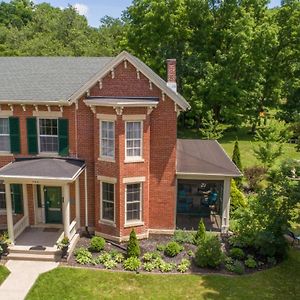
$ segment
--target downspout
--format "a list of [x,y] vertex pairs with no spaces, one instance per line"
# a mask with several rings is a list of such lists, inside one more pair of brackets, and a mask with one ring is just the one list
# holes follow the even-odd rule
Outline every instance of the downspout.
[[87,167],[86,167],[84,172],[85,188],[85,227],[87,235],[90,236],[90,234],[88,230],[88,200],[87,183]]

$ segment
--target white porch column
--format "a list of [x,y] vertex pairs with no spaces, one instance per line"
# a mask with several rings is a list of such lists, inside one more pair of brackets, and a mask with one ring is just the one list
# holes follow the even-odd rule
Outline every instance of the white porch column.
[[226,233],[228,231],[229,225],[229,220],[230,202],[230,192],[231,178],[226,178],[224,179],[223,196],[222,217],[221,222],[221,231],[222,233]]
[[63,217],[64,233],[65,237],[70,237],[70,229],[69,231],[70,223],[70,189],[69,184],[67,184],[63,186]]
[[5,187],[6,203],[7,224],[8,228],[8,234],[10,239],[13,244],[14,242],[14,230],[13,226],[14,226],[13,222],[12,207],[11,191],[9,183],[5,183]]
[[28,201],[27,186],[26,184],[22,184],[23,200],[24,217],[27,217],[26,226],[29,226],[29,220],[28,205]]
[[79,228],[80,226],[80,192],[79,177],[78,177],[75,182],[75,195],[76,217],[76,227]]

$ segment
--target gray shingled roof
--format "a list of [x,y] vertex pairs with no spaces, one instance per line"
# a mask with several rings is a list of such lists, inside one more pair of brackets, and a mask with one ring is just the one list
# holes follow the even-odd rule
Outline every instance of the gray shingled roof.
[[66,101],[81,87],[91,78],[105,67],[113,58],[103,57],[0,57],[0,101],[18,100],[26,102],[35,101]]
[[234,177],[241,176],[241,173],[225,152],[218,142],[214,140],[178,139],[177,142],[177,173],[197,174],[206,175],[214,175],[227,176]]
[[0,169],[0,179],[11,178],[26,178],[41,179],[66,180],[72,180],[75,175],[85,166],[85,162],[81,160],[71,159],[47,158],[34,158],[30,159],[17,159],[13,162],[7,165]]

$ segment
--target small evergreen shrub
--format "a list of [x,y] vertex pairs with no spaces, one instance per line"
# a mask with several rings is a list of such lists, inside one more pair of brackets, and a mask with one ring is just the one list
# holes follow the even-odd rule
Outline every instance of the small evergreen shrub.
[[158,251],[163,252],[165,249],[165,245],[161,244],[158,244],[156,248]]
[[218,267],[221,263],[222,261],[222,257],[221,244],[217,236],[209,236],[201,242],[199,245],[195,255],[195,262],[197,266],[202,267],[209,267],[214,268]]
[[255,268],[257,267],[257,263],[253,257],[253,256],[248,255],[248,256],[244,263],[245,263],[245,266],[249,268]]
[[241,207],[246,207],[247,205],[247,200],[245,196],[238,188],[234,179],[231,182],[230,201],[230,206],[233,211]]
[[92,262],[92,254],[87,249],[83,248],[77,248],[74,253],[76,262],[80,264],[88,264]]
[[91,240],[89,250],[93,252],[99,252],[104,249],[105,244],[106,244],[105,240],[101,237],[97,236],[94,236]]
[[179,254],[183,249],[183,247],[176,242],[172,241],[174,242],[169,242],[166,246],[164,252],[165,255],[169,257],[173,257]]
[[192,244],[194,243],[194,236],[192,232],[189,232],[185,230],[176,230],[174,234],[173,240],[178,243],[183,244],[185,243]]
[[[242,167],[240,151],[239,146],[238,140],[236,140],[234,146],[232,158],[232,160],[238,169],[242,172]],[[240,188],[242,187],[242,177],[238,177],[233,180],[235,181],[237,186]]]
[[139,243],[137,239],[136,234],[134,230],[135,229],[132,229],[127,247],[127,257],[139,257],[140,255],[140,250]]
[[206,230],[202,217],[201,220],[200,220],[198,225],[198,229],[194,236],[194,241],[192,242],[196,245],[199,245],[205,238],[206,240]]
[[241,275],[245,273],[245,268],[242,262],[238,260],[235,260],[232,266],[233,268],[232,267],[232,272],[237,273],[235,274]]
[[134,256],[132,256],[128,258],[123,262],[123,266],[125,270],[131,271],[135,271],[139,269],[141,265],[141,263],[140,259]]
[[245,256],[245,254],[243,250],[239,248],[235,247],[237,248],[234,248],[230,249],[229,253],[230,257],[234,258],[232,259],[237,259],[242,260]]

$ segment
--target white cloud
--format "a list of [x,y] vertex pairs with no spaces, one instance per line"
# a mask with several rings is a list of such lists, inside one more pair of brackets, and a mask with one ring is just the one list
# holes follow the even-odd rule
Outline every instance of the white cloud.
[[72,5],[80,15],[83,15],[87,16],[88,12],[89,9],[87,8],[89,7],[83,4],[77,3],[73,5]]

